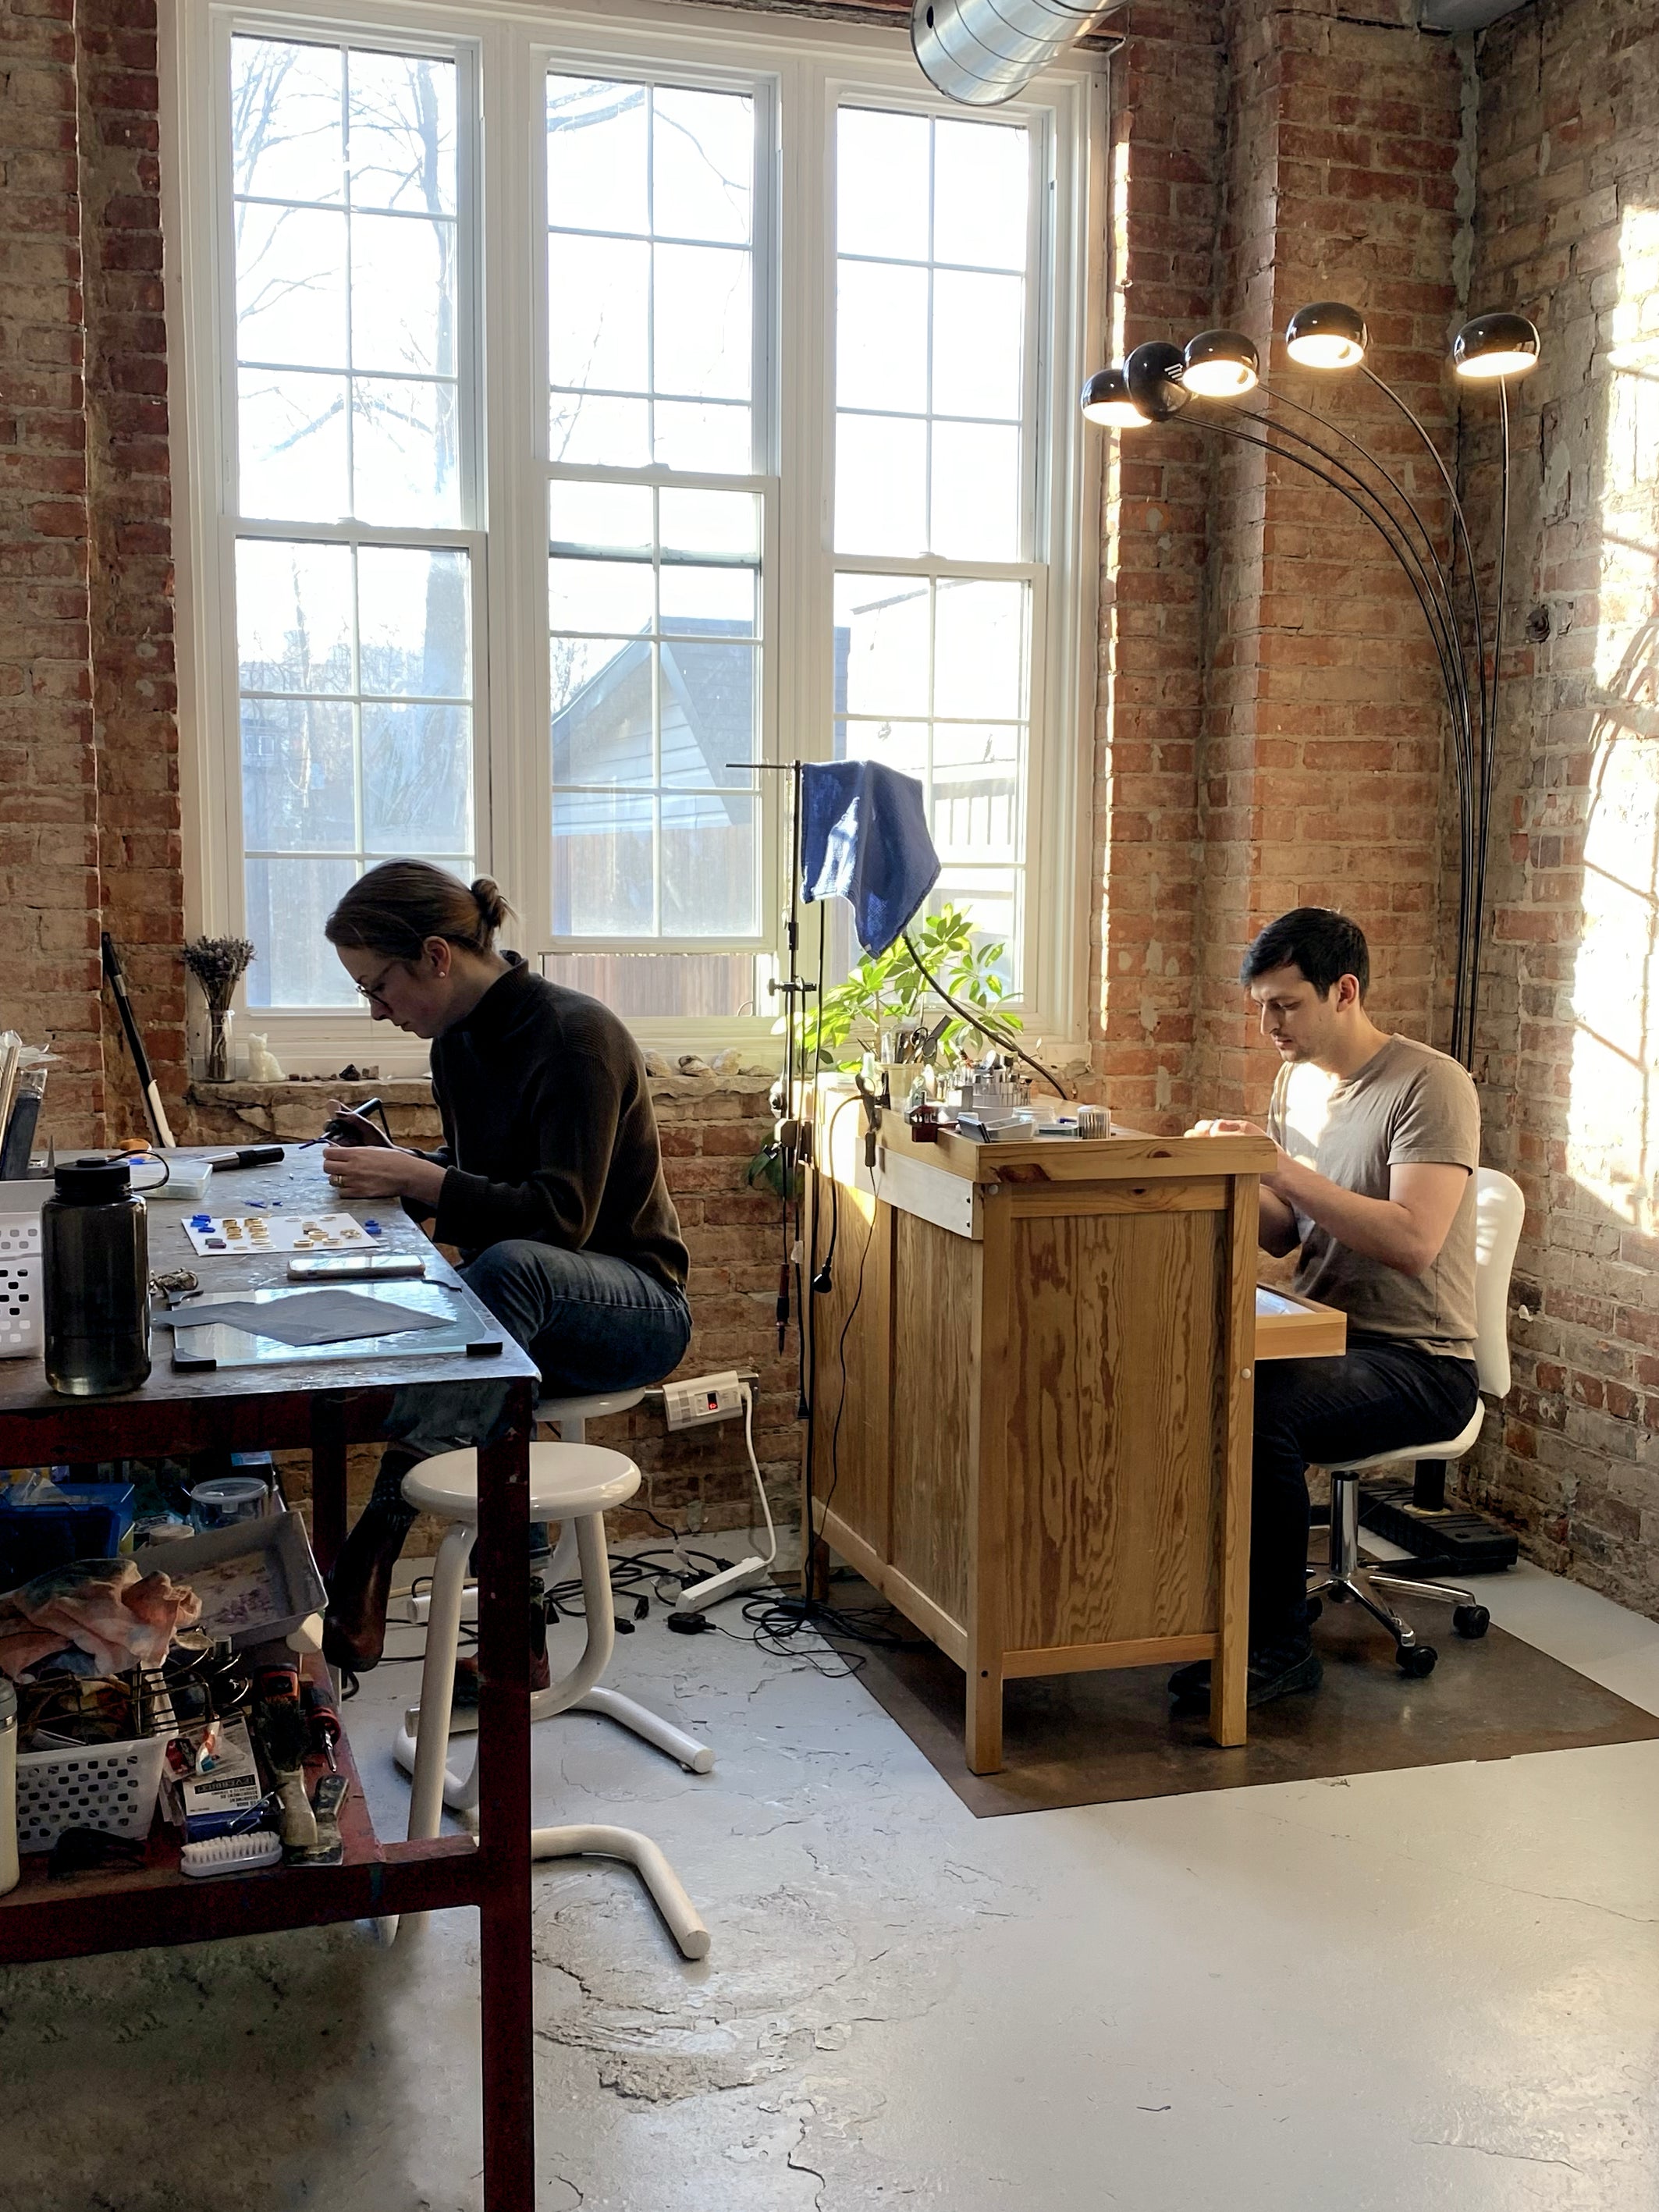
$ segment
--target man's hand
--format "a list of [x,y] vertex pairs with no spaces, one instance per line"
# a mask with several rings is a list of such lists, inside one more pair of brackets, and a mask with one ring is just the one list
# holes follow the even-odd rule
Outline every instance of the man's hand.
[[1273,1143],[1276,1158],[1273,1168],[1261,1177],[1257,1241],[1262,1249],[1275,1257],[1284,1257],[1298,1247],[1299,1238],[1294,1208],[1279,1192],[1280,1179],[1293,1165],[1286,1153],[1261,1126],[1243,1119],[1223,1117],[1197,1121],[1186,1133],[1193,1137],[1221,1137],[1251,1134],[1265,1137]]
[[1276,1158],[1274,1167],[1261,1177],[1263,1188],[1276,1190],[1279,1178],[1290,1164],[1289,1157],[1261,1126],[1247,1120],[1224,1117],[1198,1121],[1185,1133],[1191,1137],[1212,1136],[1221,1137],[1251,1134],[1267,1138],[1274,1146]]
[[393,1147],[350,1145],[329,1146],[324,1151],[323,1165],[330,1181],[343,1199],[370,1200],[408,1197],[436,1208],[446,1170],[441,1165],[408,1151]]

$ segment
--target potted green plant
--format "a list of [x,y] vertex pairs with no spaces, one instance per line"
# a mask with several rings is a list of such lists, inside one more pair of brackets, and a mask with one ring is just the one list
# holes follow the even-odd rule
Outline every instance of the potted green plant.
[[[916,1020],[932,989],[921,969],[935,975],[955,1000],[985,1011],[992,1024],[981,1034],[995,1036],[1019,1030],[1019,1018],[1004,1005],[1007,988],[1000,970],[1006,947],[996,939],[975,945],[970,917],[951,904],[910,930],[921,967],[902,935],[882,954],[865,956],[842,983],[824,994],[822,1004],[808,1013],[802,1036],[808,1065],[857,1068],[866,1044],[873,1048],[883,1028]],[[953,1013],[939,1036],[941,1054],[957,1048],[975,1034],[975,1024]]]

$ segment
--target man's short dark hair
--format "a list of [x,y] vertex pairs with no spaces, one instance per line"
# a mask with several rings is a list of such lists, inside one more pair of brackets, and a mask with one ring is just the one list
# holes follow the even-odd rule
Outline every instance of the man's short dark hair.
[[1262,931],[1246,951],[1241,968],[1241,981],[1247,985],[1260,976],[1284,966],[1294,965],[1323,1000],[1344,974],[1356,976],[1362,1001],[1369,987],[1369,957],[1365,937],[1356,923],[1334,908],[1303,906],[1284,915]]

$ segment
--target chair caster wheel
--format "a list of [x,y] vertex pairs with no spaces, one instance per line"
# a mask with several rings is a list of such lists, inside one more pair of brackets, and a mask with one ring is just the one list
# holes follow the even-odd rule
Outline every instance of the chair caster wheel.
[[1490,1614],[1488,1609],[1480,1605],[1460,1606],[1454,1608],[1452,1620],[1455,1631],[1460,1636],[1468,1639],[1476,1639],[1485,1636],[1490,1626]]
[[1320,1596],[1310,1597],[1306,1601],[1304,1619],[1307,1625],[1310,1625],[1320,1618],[1323,1609],[1323,1601]]
[[1425,1677],[1433,1671],[1437,1661],[1437,1651],[1432,1647],[1415,1645],[1398,1648],[1396,1654],[1397,1662],[1404,1674],[1414,1679]]

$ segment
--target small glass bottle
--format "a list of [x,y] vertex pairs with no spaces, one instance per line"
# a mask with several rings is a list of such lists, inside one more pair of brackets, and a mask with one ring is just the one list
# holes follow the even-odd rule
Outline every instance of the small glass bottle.
[[150,1373],[147,1221],[144,1200],[132,1194],[127,1161],[85,1158],[58,1166],[53,1195],[41,1207],[46,1379],[55,1391],[78,1396],[111,1395],[137,1389]]

